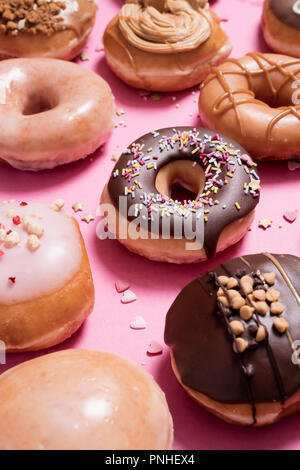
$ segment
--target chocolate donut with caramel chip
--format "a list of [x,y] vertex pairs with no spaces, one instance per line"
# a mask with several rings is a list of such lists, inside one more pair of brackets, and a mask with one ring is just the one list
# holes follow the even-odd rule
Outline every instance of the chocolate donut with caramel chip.
[[241,239],[248,230],[253,220],[255,208],[259,200],[260,190],[260,182],[255,165],[245,150],[226,136],[201,128],[178,127],[161,129],[147,134],[136,140],[125,150],[116,164],[108,183],[105,187],[101,199],[104,211],[108,208],[105,224],[108,228],[129,250],[156,261],[165,261],[175,263],[188,263],[202,261],[213,256]]
[[165,340],[170,349],[173,370],[180,383],[193,398],[206,409],[225,421],[242,426],[262,426],[276,422],[300,409],[300,360],[297,348],[300,337],[300,258],[290,255],[275,255],[263,253],[237,258],[220,265],[213,271],[198,278],[185,287],[178,296],[167,314],[165,330]]
[[262,19],[262,26],[265,39],[270,48],[276,52],[289,55],[296,57],[300,57],[300,0],[265,0],[264,3]]
[[71,60],[80,53],[94,25],[97,8],[96,0],[60,0],[0,0],[0,59],[16,57],[51,57],[60,59]]

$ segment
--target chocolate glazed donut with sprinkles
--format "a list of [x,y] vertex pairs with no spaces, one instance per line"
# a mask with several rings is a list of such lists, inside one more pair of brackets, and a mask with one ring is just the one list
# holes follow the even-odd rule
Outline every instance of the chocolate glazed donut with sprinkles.
[[[245,150],[234,141],[223,135],[201,128],[180,127],[163,129],[144,135],[129,146],[120,157],[102,194],[101,203],[112,205],[115,210],[104,213],[106,226],[129,250],[153,260],[177,263],[188,263],[202,261],[213,256],[218,252],[237,242],[244,236],[252,222],[255,208],[259,200],[260,190],[260,182],[255,164]],[[126,202],[126,214],[119,208],[124,207],[124,197]],[[136,228],[137,235],[132,236],[132,227]]]

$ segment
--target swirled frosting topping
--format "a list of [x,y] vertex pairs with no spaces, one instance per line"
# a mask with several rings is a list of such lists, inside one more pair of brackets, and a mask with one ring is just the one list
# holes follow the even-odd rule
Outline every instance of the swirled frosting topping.
[[207,0],[128,0],[121,10],[119,16],[119,28],[126,39],[130,44],[143,51],[158,53],[183,52],[195,49],[203,43],[209,38],[211,31],[210,23],[211,19]]

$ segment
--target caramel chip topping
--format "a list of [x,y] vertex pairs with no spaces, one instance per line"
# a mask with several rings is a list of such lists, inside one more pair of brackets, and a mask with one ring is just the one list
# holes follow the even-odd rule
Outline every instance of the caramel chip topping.
[[63,30],[65,27],[62,23],[64,19],[60,15],[62,11],[66,9],[66,5],[64,1],[28,0],[0,0],[0,32],[7,34],[16,36],[21,32],[25,32],[33,35],[40,34],[49,36],[57,31]]

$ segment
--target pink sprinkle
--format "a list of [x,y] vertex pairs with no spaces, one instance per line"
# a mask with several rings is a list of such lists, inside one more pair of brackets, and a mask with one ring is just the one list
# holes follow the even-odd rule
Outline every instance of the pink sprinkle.
[[162,354],[163,350],[162,344],[155,340],[152,340],[147,349],[147,353],[150,355],[155,355]]
[[293,210],[295,211],[288,211],[283,214],[284,219],[290,223],[293,223],[296,219],[298,214],[298,210]]
[[118,293],[121,293],[127,290],[130,286],[129,282],[122,280],[117,280],[115,283],[115,287]]

